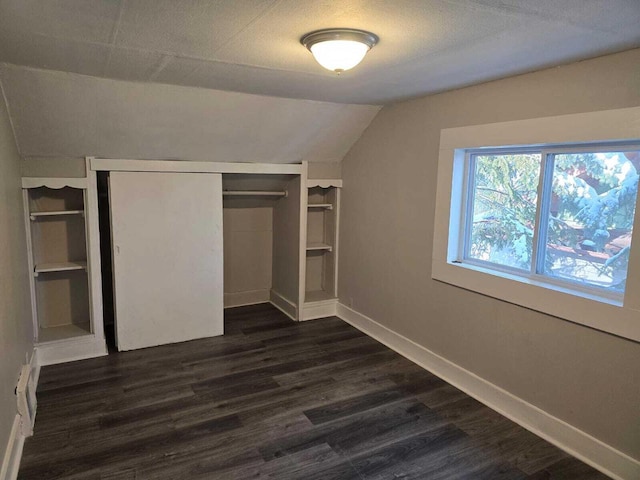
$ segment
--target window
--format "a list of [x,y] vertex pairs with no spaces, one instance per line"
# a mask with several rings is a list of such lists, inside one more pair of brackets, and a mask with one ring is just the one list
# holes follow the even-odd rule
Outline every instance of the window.
[[640,342],[640,240],[631,241],[638,197],[638,173],[640,169],[640,107],[627,108],[441,129],[439,148],[431,275],[435,280]]
[[584,148],[565,146],[541,149],[518,148],[466,150],[466,198],[464,228],[460,248],[462,261],[503,272],[530,277],[599,295],[620,298],[625,289],[638,186],[638,173],[640,169],[640,150],[637,146],[608,145]]
[[534,231],[536,222],[536,213],[538,182],[541,169],[541,153],[510,152],[470,154],[469,177],[469,208],[467,215],[464,259],[480,261],[518,270],[529,271],[533,264],[532,256]]

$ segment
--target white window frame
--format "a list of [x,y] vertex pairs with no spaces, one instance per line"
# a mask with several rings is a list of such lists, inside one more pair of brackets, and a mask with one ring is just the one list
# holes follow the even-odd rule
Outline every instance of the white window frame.
[[[432,261],[432,277],[437,280],[630,339],[640,342],[640,242],[636,237],[631,246],[625,295],[608,294],[541,275],[524,275],[506,269],[496,269],[494,264],[485,265],[481,262],[461,262],[467,203],[465,196],[468,191],[467,152],[485,149],[492,152],[506,146],[524,145],[542,150],[542,163],[546,163],[545,150],[554,145],[633,144],[640,138],[640,107],[628,108],[447,129],[441,130]],[[542,196],[538,194],[538,221],[540,221]],[[640,194],[635,211],[640,213]],[[547,176],[553,173],[542,171]]]

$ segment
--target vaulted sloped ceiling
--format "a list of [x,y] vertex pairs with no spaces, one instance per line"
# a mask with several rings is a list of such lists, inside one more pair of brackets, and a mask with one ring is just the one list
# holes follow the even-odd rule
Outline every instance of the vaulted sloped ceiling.
[[[640,0],[97,0],[0,0],[0,78],[22,155],[55,157],[93,155],[107,157],[191,159],[258,162],[339,161],[377,113],[379,105],[640,46]],[[361,28],[379,34],[380,41],[357,68],[338,76],[321,68],[298,40],[312,30],[331,27]]]
[[110,158],[198,160],[205,161],[291,163],[306,160],[312,162],[339,162],[379,110],[380,107],[299,100],[179,86],[118,81],[67,73],[4,65],[0,69],[0,80],[6,97],[19,151],[23,157],[81,157],[87,155]]

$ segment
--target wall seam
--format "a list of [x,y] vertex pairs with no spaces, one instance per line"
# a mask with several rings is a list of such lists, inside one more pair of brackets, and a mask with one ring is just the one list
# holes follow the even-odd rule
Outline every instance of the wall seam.
[[[18,155],[22,160],[22,155],[20,149],[18,141],[15,127],[8,101],[3,84],[1,77],[0,80],[0,92],[2,93],[2,97],[6,108],[9,122],[12,132],[16,149]],[[0,67],[4,67],[5,64],[2,64]]]

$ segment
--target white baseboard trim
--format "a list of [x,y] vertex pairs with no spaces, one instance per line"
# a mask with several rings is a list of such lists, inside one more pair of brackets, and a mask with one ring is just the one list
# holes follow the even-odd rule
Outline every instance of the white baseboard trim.
[[270,289],[265,289],[263,290],[259,290],[240,292],[224,293],[224,308],[230,308],[270,302]]
[[337,309],[337,299],[328,300],[313,302],[305,302],[302,309],[301,321],[304,321],[328,317],[336,315]]
[[20,415],[16,414],[14,419],[8,443],[5,452],[1,469],[0,470],[0,480],[13,480],[17,479],[23,448],[25,438],[21,431],[21,419]]
[[103,356],[107,355],[108,352],[105,340],[96,336],[87,335],[86,337],[79,337],[63,341],[40,344],[36,347],[38,361],[39,365],[44,366]]
[[298,321],[297,308],[296,304],[295,304],[277,292],[271,289],[270,294],[270,303],[273,305],[294,321]]
[[380,324],[368,317],[340,303],[337,307],[337,316],[348,323],[471,396],[516,423],[612,478],[620,480],[640,479],[640,461],[625,454],[560,419],[521,399],[458,365],[453,363],[420,345]]

